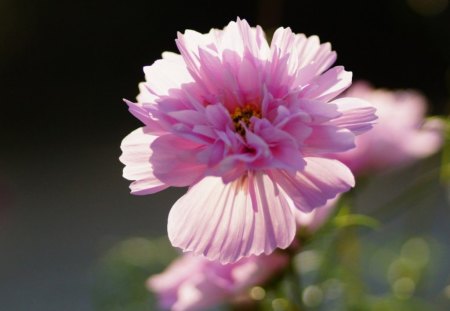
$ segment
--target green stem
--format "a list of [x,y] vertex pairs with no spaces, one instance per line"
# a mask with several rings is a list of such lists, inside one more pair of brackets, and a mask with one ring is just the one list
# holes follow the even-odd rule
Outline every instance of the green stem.
[[302,298],[302,283],[300,275],[296,270],[292,259],[289,264],[288,271],[287,270],[291,294],[291,299],[296,311],[305,311],[306,309],[303,303]]

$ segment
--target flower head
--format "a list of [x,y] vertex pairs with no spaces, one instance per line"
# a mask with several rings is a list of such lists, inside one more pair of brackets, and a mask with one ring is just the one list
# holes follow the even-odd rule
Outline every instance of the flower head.
[[222,30],[212,29],[208,34],[201,34],[190,30],[178,35],[176,42],[181,54],[163,53],[164,57],[145,69],[146,81],[141,84],[137,103],[127,101],[131,113],[145,123],[143,127],[133,132],[123,140],[121,161],[125,164],[124,177],[135,181],[130,185],[133,194],[150,194],[171,186],[190,187],[187,193],[175,203],[169,214],[168,232],[172,245],[223,263],[234,262],[245,256],[271,253],[276,248],[287,248],[294,239],[296,228],[293,210],[309,212],[354,185],[354,176],[344,164],[323,155],[353,149],[355,136],[370,129],[375,118],[374,109],[364,101],[354,98],[333,99],[351,84],[351,74],[340,67],[329,68],[337,58],[329,43],[321,44],[316,36],[308,37],[292,33],[289,28],[278,28],[269,46],[261,27],[251,28],[246,21],[237,19]]
[[425,121],[426,99],[416,91],[406,90],[389,91],[384,89],[375,89],[365,82],[357,82],[346,92],[344,96],[353,96],[365,99],[376,107],[379,119],[373,130],[356,138],[356,148],[343,153],[333,155],[351,168],[354,173],[359,175],[391,168],[407,164],[414,160],[428,156],[437,151],[443,143],[443,125],[440,120],[434,119]]
[[202,310],[221,303],[227,300],[242,294],[252,286],[261,285],[271,277],[280,272],[288,265],[289,258],[286,254],[274,253],[268,256],[252,256],[231,264],[223,265],[217,262],[212,262],[204,258],[188,254],[184,255],[173,262],[163,273],[152,276],[147,280],[147,285],[150,290],[156,293],[160,307],[174,311],[195,311]]

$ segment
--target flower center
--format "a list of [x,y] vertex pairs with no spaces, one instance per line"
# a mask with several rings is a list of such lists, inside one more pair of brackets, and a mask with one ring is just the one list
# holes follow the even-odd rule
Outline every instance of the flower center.
[[231,115],[235,129],[236,132],[243,136],[245,135],[245,127],[249,127],[250,123],[250,120],[252,117],[261,118],[261,114],[259,110],[260,109],[258,109],[252,105],[247,104],[243,107],[237,107],[233,113]]

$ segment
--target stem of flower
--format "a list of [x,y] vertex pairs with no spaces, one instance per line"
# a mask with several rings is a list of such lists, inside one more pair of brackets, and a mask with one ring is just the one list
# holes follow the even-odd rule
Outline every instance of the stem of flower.
[[287,274],[288,272],[288,278],[290,286],[290,297],[294,307],[296,311],[305,311],[306,309],[303,303],[302,298],[302,283],[300,275],[297,271],[293,261],[292,259],[289,264]]

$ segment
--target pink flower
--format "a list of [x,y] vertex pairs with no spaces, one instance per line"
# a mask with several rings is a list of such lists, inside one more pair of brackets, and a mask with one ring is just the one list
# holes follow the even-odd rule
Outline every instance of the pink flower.
[[425,121],[426,99],[417,92],[409,90],[390,91],[382,89],[374,89],[365,82],[357,82],[344,95],[359,97],[367,100],[376,107],[379,119],[373,130],[356,138],[356,148],[334,156],[350,167],[355,174],[364,174],[407,164],[416,159],[425,157],[435,152],[441,147],[443,140],[443,123],[438,119]]
[[[161,308],[177,311],[199,310],[213,306],[244,293],[253,286],[262,285],[271,278],[286,268],[290,259],[287,253],[276,252],[269,255],[253,256],[242,259],[234,263],[223,265],[218,262],[210,261],[202,257],[187,254],[175,260],[163,273],[150,277],[147,282],[147,287],[156,294]],[[336,206],[337,198],[328,201],[325,205],[317,208],[307,214],[298,210],[294,212],[297,225],[299,229],[312,233],[318,229],[329,217]],[[293,243],[291,249],[296,249],[299,243]]]
[[351,84],[351,74],[340,67],[329,68],[337,56],[328,43],[321,44],[316,36],[308,37],[292,33],[290,29],[278,28],[269,46],[260,27],[251,28],[246,21],[237,19],[222,30],[213,29],[206,35],[189,30],[179,35],[176,42],[181,54],[163,53],[164,57],[145,69],[146,82],[141,83],[137,104],[127,101],[131,113],[144,123],[144,127],[137,129],[123,140],[121,161],[125,164],[124,177],[134,181],[131,185],[132,194],[151,194],[171,186],[190,187],[187,193],[175,203],[169,214],[168,232],[172,245],[226,264],[246,256],[272,253],[275,248],[287,248],[294,238],[296,229],[294,210],[309,212],[354,185],[354,178],[350,170],[340,162],[322,156],[334,152],[341,152],[353,148],[355,136],[370,129],[375,118],[374,109],[362,100],[351,98],[333,99]]
[[268,256],[253,256],[242,259],[232,264],[223,265],[218,262],[212,262],[202,257],[189,255],[184,255],[173,262],[163,273],[150,277],[147,283],[148,288],[157,294],[160,307],[164,309],[169,309],[173,311],[198,311],[221,303],[243,293],[252,286],[261,285],[271,277],[280,272],[287,266],[289,258],[286,254],[274,253]]

